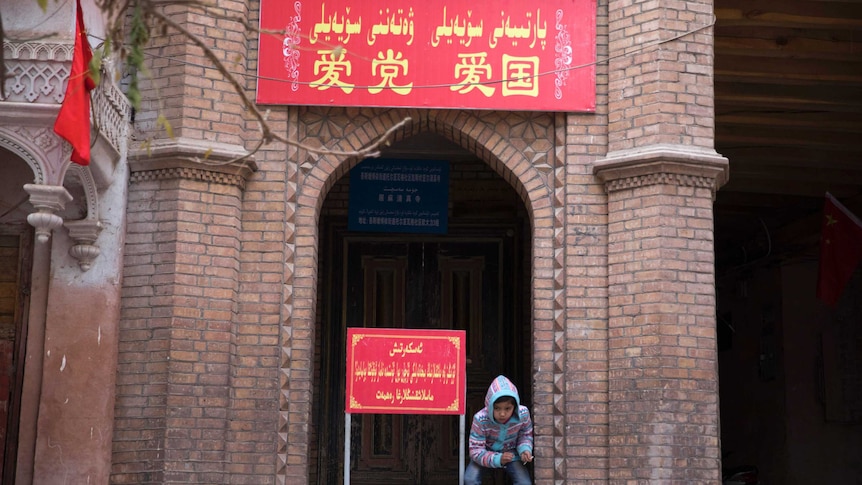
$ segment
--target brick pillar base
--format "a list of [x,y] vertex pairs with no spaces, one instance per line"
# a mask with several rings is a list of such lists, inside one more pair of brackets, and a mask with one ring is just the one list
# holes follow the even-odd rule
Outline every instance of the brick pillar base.
[[118,483],[232,483],[226,471],[231,397],[231,371],[240,256],[242,188],[255,167],[252,161],[229,163],[246,152],[238,147],[175,138],[130,157],[131,170],[117,386],[117,394],[112,481]]

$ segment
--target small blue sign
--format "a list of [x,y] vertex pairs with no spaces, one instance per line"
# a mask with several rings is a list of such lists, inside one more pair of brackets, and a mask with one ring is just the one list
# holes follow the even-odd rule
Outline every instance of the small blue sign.
[[424,160],[367,159],[350,170],[349,218],[348,229],[354,231],[360,231],[443,234],[447,233],[448,213],[449,167],[448,161]]

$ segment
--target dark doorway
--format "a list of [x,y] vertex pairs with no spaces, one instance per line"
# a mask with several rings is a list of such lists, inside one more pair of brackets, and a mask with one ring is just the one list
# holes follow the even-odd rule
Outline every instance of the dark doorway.
[[[518,384],[524,405],[531,405],[530,388],[531,347],[530,330],[528,234],[524,206],[513,189],[482,162],[474,159],[451,162],[449,232],[442,236],[347,232],[344,204],[349,193],[349,177],[337,183],[328,196],[320,226],[321,233],[319,301],[313,420],[311,483],[326,484],[343,482],[345,336],[347,326],[430,329],[464,329],[467,334],[467,426],[483,402],[487,387],[495,375],[506,374]],[[459,460],[459,421],[457,416],[405,415],[367,415],[353,415],[351,470],[352,484],[457,484]]]
[[6,232],[0,229],[0,443],[2,451],[2,479],[0,483],[13,483],[17,458],[18,440],[18,427],[21,405],[21,387],[23,379],[22,357],[25,351],[26,337],[26,323],[29,306],[30,268],[33,240],[31,228],[18,231]]

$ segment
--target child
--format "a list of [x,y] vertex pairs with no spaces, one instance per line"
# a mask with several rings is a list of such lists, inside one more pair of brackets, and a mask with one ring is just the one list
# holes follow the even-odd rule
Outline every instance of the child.
[[472,424],[469,439],[469,453],[471,459],[464,476],[464,485],[481,485],[483,476],[489,468],[505,468],[515,485],[528,485],[532,483],[529,473],[524,464],[533,461],[533,425],[527,407],[521,406],[517,389],[509,379],[501,375],[492,381],[485,398],[485,408],[475,413]]

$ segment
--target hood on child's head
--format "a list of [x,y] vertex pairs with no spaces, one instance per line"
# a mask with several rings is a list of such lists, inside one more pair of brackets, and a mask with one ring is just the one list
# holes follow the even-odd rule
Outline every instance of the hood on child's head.
[[519,416],[517,410],[520,403],[519,395],[516,387],[507,377],[500,375],[491,382],[485,398],[485,406],[489,415],[493,415],[493,405],[495,401],[501,397],[510,396],[514,398],[516,402],[515,411],[515,416]]

